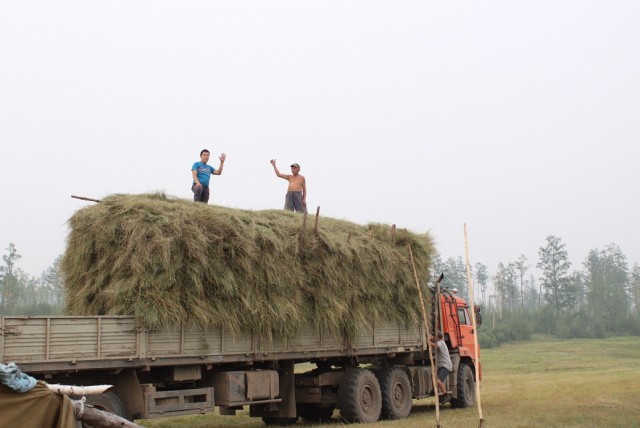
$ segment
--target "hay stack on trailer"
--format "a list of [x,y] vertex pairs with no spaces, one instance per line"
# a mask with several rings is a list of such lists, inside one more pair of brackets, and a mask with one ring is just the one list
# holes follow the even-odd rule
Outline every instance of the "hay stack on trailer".
[[317,230],[313,221],[304,222],[302,215],[279,210],[254,211],[204,205],[159,194],[111,195],[100,203],[80,209],[69,219],[70,231],[62,264],[67,297],[67,312],[72,315],[134,315],[144,325],[152,327],[174,324],[192,324],[238,332],[254,332],[275,337],[290,337],[309,324],[336,334],[354,335],[373,322],[395,320],[411,325],[420,322],[421,311],[408,251],[411,246],[422,283],[426,284],[434,246],[428,234],[416,234],[376,223],[365,226],[330,218],[320,218]]

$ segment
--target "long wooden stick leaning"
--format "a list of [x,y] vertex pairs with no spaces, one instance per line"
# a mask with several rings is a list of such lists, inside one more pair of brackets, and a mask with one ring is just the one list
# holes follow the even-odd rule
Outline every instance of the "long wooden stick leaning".
[[[433,356],[431,341],[431,335],[428,322],[421,288],[415,265],[413,254],[410,246],[408,246],[410,258],[415,278],[422,310],[423,321],[427,334],[427,342],[429,357],[431,365],[432,377],[432,381],[434,390],[434,394],[436,398],[436,423],[438,428],[441,428],[440,420],[439,399],[436,378],[437,374],[436,373],[435,362]],[[442,273],[437,282],[439,283],[443,277]],[[439,305],[439,302],[435,303]]]
[[303,257],[304,251],[305,235],[306,231],[307,213],[305,212],[303,216],[303,220],[301,229],[300,234],[300,253],[301,257]]
[[314,235],[317,236],[318,236],[318,224],[319,220],[320,206],[317,206],[315,222],[314,229]]
[[465,248],[466,264],[467,276],[471,309],[472,324],[474,332],[474,346],[476,361],[474,365],[475,369],[476,389],[476,398],[480,422],[479,427],[483,427],[483,417],[481,405],[480,388],[479,365],[479,353],[477,329],[474,300],[475,302],[473,283],[471,279],[470,260],[469,262],[468,246],[467,227],[465,222],[464,226]]

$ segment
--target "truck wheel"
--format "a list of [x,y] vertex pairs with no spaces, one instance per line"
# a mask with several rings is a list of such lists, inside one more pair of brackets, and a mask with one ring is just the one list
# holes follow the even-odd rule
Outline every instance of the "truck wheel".
[[263,422],[268,426],[287,426],[294,425],[297,421],[298,418],[278,417],[262,417]]
[[470,365],[461,362],[458,367],[457,382],[457,398],[451,400],[451,406],[454,408],[465,408],[471,406],[475,403],[475,394],[476,392],[474,375]]
[[334,405],[329,405],[325,406],[316,404],[300,404],[297,409],[297,415],[301,417],[304,421],[317,422],[325,422],[331,420],[334,410]]
[[381,390],[382,396],[382,404],[381,417],[384,419],[401,419],[408,416],[412,407],[412,390],[410,380],[404,371],[397,367],[387,367],[380,370],[377,375]]
[[[109,391],[102,394],[92,395],[86,396],[86,403],[84,404],[90,405],[97,409],[115,414],[123,418],[128,419],[126,413],[125,407],[117,395],[113,391]],[[82,427],[93,427],[93,425],[89,425],[83,422]]]
[[346,370],[338,389],[338,407],[343,418],[350,422],[373,423],[379,419],[382,405],[380,385],[374,374],[369,370],[358,368],[351,368]]

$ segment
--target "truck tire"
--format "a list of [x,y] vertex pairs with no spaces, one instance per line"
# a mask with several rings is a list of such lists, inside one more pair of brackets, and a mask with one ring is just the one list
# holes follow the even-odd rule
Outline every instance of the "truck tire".
[[315,422],[326,422],[331,420],[334,410],[334,405],[304,404],[300,404],[297,409],[297,415],[301,417],[304,421]]
[[345,372],[338,389],[338,406],[341,416],[349,422],[372,423],[377,421],[380,416],[382,404],[380,385],[376,377],[370,370],[359,368],[349,368]]
[[296,424],[298,418],[280,417],[262,417],[263,422],[268,426],[288,426]]
[[475,395],[476,391],[474,375],[471,367],[467,363],[461,362],[458,367],[457,380],[457,398],[451,399],[451,407],[456,408],[465,408],[473,405],[476,399]]
[[410,413],[412,406],[412,390],[410,381],[406,373],[401,369],[397,367],[387,367],[378,371],[377,375],[381,390],[382,398],[381,418],[386,419],[401,419],[407,417]]
[[[123,418],[128,419],[124,405],[117,395],[113,391],[109,391],[102,394],[92,395],[86,396],[86,403],[84,404],[90,405],[97,409],[115,414]],[[82,422],[83,427],[91,428],[94,426]]]

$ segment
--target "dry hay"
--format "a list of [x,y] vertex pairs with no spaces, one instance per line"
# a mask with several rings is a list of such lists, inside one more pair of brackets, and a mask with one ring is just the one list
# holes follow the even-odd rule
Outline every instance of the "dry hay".
[[304,216],[280,210],[252,211],[199,204],[159,194],[113,195],[76,212],[69,221],[71,229],[62,262],[67,298],[67,313],[74,315],[132,315],[148,326],[190,324],[227,329],[233,332],[255,332],[275,337],[290,337],[308,324],[337,333],[356,334],[377,321],[396,320],[412,326],[421,320],[421,311],[408,249],[411,245],[422,286],[427,284],[433,246],[431,237],[397,229],[393,245],[391,226],[376,224],[365,226],[320,216],[317,237],[314,231],[315,216],[308,216],[303,243],[301,237]]

